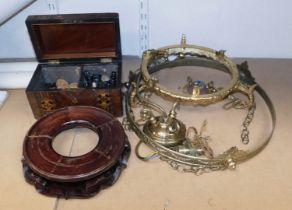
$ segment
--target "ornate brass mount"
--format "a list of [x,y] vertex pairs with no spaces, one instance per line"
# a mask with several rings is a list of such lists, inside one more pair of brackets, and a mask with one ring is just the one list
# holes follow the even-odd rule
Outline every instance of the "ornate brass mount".
[[[211,49],[194,45],[187,45],[185,37],[183,37],[180,45],[176,45],[160,48],[157,50],[149,50],[144,52],[141,67],[141,74],[150,91],[154,92],[158,95],[168,100],[176,101],[182,104],[197,105],[209,105],[223,100],[230,95],[236,92],[240,92],[246,95],[249,100],[249,106],[252,106],[254,99],[253,91],[254,91],[256,84],[249,84],[244,80],[243,80],[237,67],[229,58],[225,56],[225,51],[223,50],[216,51]],[[156,71],[158,68],[179,66],[183,64],[191,66],[194,62],[194,58],[196,58],[199,64],[198,59],[201,58],[201,65],[207,67],[214,67],[218,69],[229,73],[232,77],[230,83],[216,92],[204,94],[199,94],[194,91],[194,94],[190,95],[186,93],[177,93],[170,90],[160,84],[157,78],[150,76],[152,71]],[[177,57],[172,61],[168,58],[172,57]]]
[[175,110],[178,104],[176,103],[175,102],[172,108],[167,117],[160,116],[152,117],[151,120],[148,120],[143,127],[143,129],[144,133],[152,139],[164,146],[169,147],[175,146],[181,144],[184,140],[185,142],[186,129],[185,125],[183,123],[176,119],[176,114]]
[[[234,64],[230,59],[226,57],[223,50],[217,51],[208,48],[186,44],[186,39],[183,37],[180,45],[176,45],[164,47],[157,50],[149,50],[144,53],[140,69],[130,73],[130,80],[128,86],[126,106],[127,119],[124,120],[124,124],[135,132],[140,139],[136,149],[136,155],[143,160],[149,160],[157,156],[161,159],[167,162],[175,169],[187,172],[191,172],[198,174],[211,171],[228,169],[234,169],[236,164],[252,157],[262,150],[271,138],[275,124],[275,114],[273,106],[266,93],[258,86],[248,70],[247,63],[239,65]],[[254,148],[247,150],[242,150],[234,146],[220,154],[215,154],[209,144],[209,137],[203,135],[203,131],[206,126],[205,121],[200,131],[193,127],[186,128],[183,122],[177,119],[176,107],[180,104],[189,105],[193,106],[200,105],[210,105],[228,99],[229,101],[222,107],[227,110],[231,108],[242,109],[247,109],[247,116],[243,123],[243,129],[241,135],[242,143],[246,144],[249,142],[248,127],[253,117],[255,110],[254,91],[257,91],[269,108],[273,127],[268,137]],[[153,76],[153,73],[162,69],[176,67],[178,66],[200,66],[207,67],[222,71],[230,74],[231,78],[230,82],[227,86],[220,88],[215,88],[213,82],[207,83],[187,77],[187,83],[183,88],[182,92],[174,92],[161,85],[158,79]],[[168,114],[164,108],[150,99],[153,93],[160,97],[173,102],[173,106]],[[139,148],[142,142],[153,150],[153,154],[146,156],[141,156]],[[241,100],[232,94],[239,92],[247,96],[247,100]],[[140,118],[136,116],[134,109],[140,109]]]

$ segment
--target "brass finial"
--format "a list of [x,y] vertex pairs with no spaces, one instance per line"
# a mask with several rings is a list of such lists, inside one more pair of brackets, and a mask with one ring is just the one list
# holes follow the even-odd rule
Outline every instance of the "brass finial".
[[179,109],[179,104],[177,100],[176,102],[174,102],[170,111],[168,115],[170,118],[176,118],[176,113],[177,115],[176,110]]
[[184,34],[182,34],[181,42],[181,46],[184,50],[186,47],[186,35]]
[[220,59],[224,58],[226,50],[218,50],[220,51],[216,51],[216,54],[219,59]]

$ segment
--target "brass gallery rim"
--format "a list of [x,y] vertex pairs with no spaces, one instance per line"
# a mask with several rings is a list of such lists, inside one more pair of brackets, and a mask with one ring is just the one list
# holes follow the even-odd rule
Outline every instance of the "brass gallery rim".
[[[219,170],[230,169],[234,169],[237,163],[242,162],[252,157],[261,151],[267,144],[271,138],[274,130],[276,118],[274,109],[271,101],[266,93],[255,81],[248,69],[247,61],[238,66],[224,55],[224,51],[215,51],[211,49],[192,45],[187,45],[184,36],[181,44],[160,48],[157,50],[149,50],[144,53],[142,61],[141,68],[134,72],[131,72],[126,99],[126,110],[127,118],[124,123],[128,128],[134,131],[140,140],[136,147],[136,153],[137,157],[145,161],[157,157],[169,163],[174,169],[186,172],[192,172],[196,174]],[[209,105],[226,99],[230,101],[226,105],[225,109],[233,108],[246,110],[247,114],[242,124],[242,129],[240,137],[243,144],[249,144],[249,126],[253,118],[256,109],[256,105],[254,99],[254,92],[257,92],[269,109],[272,126],[270,133],[258,146],[248,150],[243,150],[239,149],[235,146],[231,147],[224,152],[215,156],[212,149],[207,142],[209,140],[199,133],[195,127],[190,127],[186,129],[184,123],[180,121],[176,118],[176,111],[178,104],[197,105]],[[189,80],[188,87],[193,89],[189,94],[172,92],[160,84],[159,81],[151,74],[166,67],[187,66],[206,66],[229,73],[232,77],[230,82],[226,87],[220,88],[215,88],[211,82],[207,85]],[[160,105],[151,100],[152,93],[172,102],[173,106],[169,113]],[[153,150],[153,154],[146,156],[142,156],[139,149],[142,143],[143,143]],[[243,100],[236,98],[233,93],[239,92],[247,96],[247,100]],[[140,109],[140,119],[134,111],[134,108]],[[174,60],[169,60],[170,56],[174,56]],[[190,137],[189,133],[194,133]]]
[[[251,93],[251,89],[245,85],[243,81],[240,80],[239,72],[237,67],[225,54],[225,50],[216,51],[209,48],[193,45],[187,45],[185,40],[183,37],[181,45],[174,45],[160,48],[156,50],[149,50],[144,52],[142,60],[141,68],[141,72],[143,79],[152,89],[155,93],[165,98],[171,98],[185,104],[197,104],[206,105],[217,102],[223,100],[227,96],[234,92],[241,92],[249,97],[250,100],[253,101],[253,96]],[[211,94],[197,95],[193,95],[191,96],[187,94],[174,92],[168,89],[164,86],[160,84],[156,78],[150,75],[149,71],[149,67],[152,61],[156,61],[160,59],[167,60],[171,56],[176,56],[181,59],[186,59],[190,57],[202,57],[208,60],[212,60],[225,67],[225,68],[231,76],[231,80],[230,83],[217,92]]]

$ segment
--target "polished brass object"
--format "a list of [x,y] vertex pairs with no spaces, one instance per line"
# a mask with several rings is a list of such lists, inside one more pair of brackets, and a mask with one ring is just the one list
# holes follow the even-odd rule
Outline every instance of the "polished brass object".
[[166,147],[170,147],[178,145],[185,141],[186,129],[184,124],[178,120],[176,118],[176,114],[175,110],[177,106],[177,103],[175,103],[172,108],[172,109],[166,118],[162,117],[164,116],[159,116],[153,117],[144,124],[143,130],[145,134],[154,140],[158,143]]
[[209,94],[214,93],[216,91],[213,86],[214,85],[213,82],[210,82],[206,85],[204,81],[198,80],[193,81],[193,79],[192,78],[188,76],[187,79],[187,83],[183,88],[183,93],[190,94],[195,97],[200,96],[198,95]]
[[[234,64],[230,59],[226,57],[224,49],[217,51],[207,48],[194,45],[188,45],[184,35],[180,45],[169,46],[144,52],[140,69],[130,73],[129,81],[126,85],[127,89],[126,98],[126,110],[127,118],[124,119],[123,123],[127,129],[132,130],[136,133],[140,140],[136,148],[136,154],[138,158],[147,161],[157,157],[169,163],[171,167],[177,170],[185,172],[192,172],[196,174],[200,174],[206,172],[228,169],[235,169],[236,165],[252,157],[262,150],[268,143],[273,133],[276,119],[274,109],[271,101],[265,92],[255,81],[250,73],[246,61],[240,65]],[[240,137],[242,144],[249,144],[249,125],[253,119],[256,108],[256,104],[254,98],[254,92],[257,92],[265,102],[269,109],[272,121],[272,128],[268,136],[262,143],[258,144],[255,148],[247,150],[242,150],[235,146],[231,147],[221,154],[214,154],[214,148],[210,147],[209,142],[212,141],[209,136],[205,136],[203,132],[207,125],[207,121],[204,121],[199,131],[193,126],[187,128],[177,115],[177,108],[180,104],[193,106],[204,105],[204,106],[216,103],[226,99],[227,103],[223,105],[223,110],[234,109],[239,109],[246,110],[247,114],[242,124],[242,131]],[[200,66],[207,67],[225,72],[231,74],[231,79],[228,85],[224,87],[215,87],[213,81],[208,81],[194,80],[190,77],[186,77],[186,84],[180,91],[173,91],[168,89],[159,83],[159,80],[152,74],[162,69],[176,67],[179,66]],[[173,105],[169,113],[161,106],[157,103],[151,97],[153,93],[158,96],[172,102]],[[143,143],[153,150],[152,154],[143,156],[140,152],[140,147]],[[238,98],[233,94],[238,92],[246,95],[246,100]],[[133,109],[140,109],[140,116],[137,116],[137,112]]]
[[[215,103],[222,100],[231,94],[236,92],[240,92],[246,95],[249,99],[249,107],[253,104],[254,99],[253,92],[256,85],[250,85],[245,83],[241,78],[237,67],[230,59],[226,57],[223,50],[216,51],[211,49],[194,45],[190,45],[186,44],[186,40],[184,36],[183,37],[180,45],[176,45],[160,48],[157,50],[149,50],[144,52],[142,60],[141,68],[141,72],[143,79],[147,85],[150,90],[163,97],[168,100],[172,100],[184,104],[191,104],[206,105],[210,104]],[[188,60],[189,57],[202,57],[209,60],[215,61],[217,66],[230,74],[232,78],[229,84],[216,92],[211,94],[192,94],[190,97],[189,94],[183,93],[179,93],[171,91],[159,83],[155,77],[151,76],[150,77],[149,68],[155,68],[156,65],[162,66],[163,64],[168,65],[170,56],[176,56],[177,59],[175,59],[177,64],[171,63],[175,65],[179,65],[180,61],[184,60]]]
[[205,138],[202,134],[202,130],[206,127],[207,124],[205,120],[199,134],[197,130],[195,127],[189,127],[186,136],[186,140],[184,144],[177,147],[178,148],[172,148],[178,152],[184,154],[198,157],[201,156],[205,156],[209,158],[213,158],[214,156],[214,154],[212,148],[209,146],[207,141],[211,139],[207,136]]

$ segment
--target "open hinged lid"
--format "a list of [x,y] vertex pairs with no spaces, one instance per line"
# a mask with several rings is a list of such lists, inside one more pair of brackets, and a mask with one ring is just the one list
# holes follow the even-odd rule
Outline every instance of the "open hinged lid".
[[29,16],[26,21],[26,23],[30,36],[38,61],[43,62],[56,61],[83,60],[98,60],[102,58],[121,58],[121,48],[119,22],[119,17],[117,13],[92,13],[90,14],[77,14],[55,15],[45,15]]

